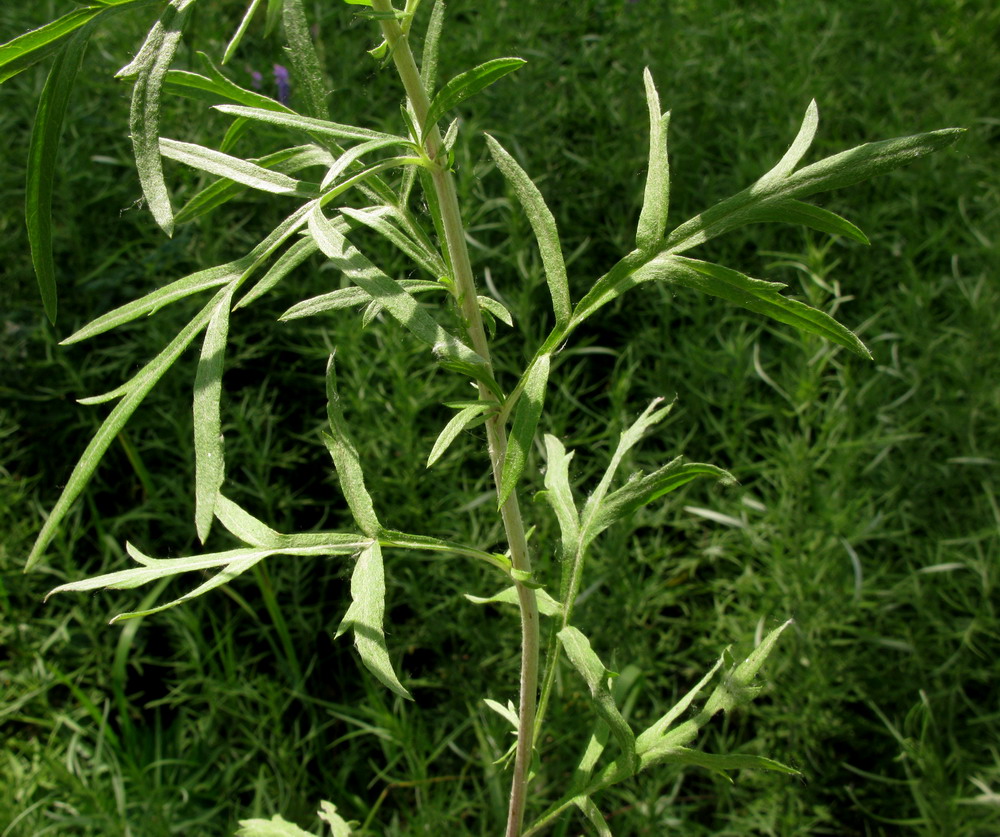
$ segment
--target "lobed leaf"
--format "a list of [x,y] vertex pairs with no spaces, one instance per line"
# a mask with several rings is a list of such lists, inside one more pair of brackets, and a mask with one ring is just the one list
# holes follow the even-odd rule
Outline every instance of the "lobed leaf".
[[570,661],[587,683],[592,699],[600,717],[609,727],[612,735],[618,744],[626,761],[631,767],[633,773],[639,769],[639,761],[636,752],[634,734],[617,707],[607,683],[609,672],[593,650],[586,636],[573,626],[566,626],[556,634]]
[[443,114],[502,78],[518,69],[526,63],[522,58],[506,57],[488,61],[453,78],[443,86],[434,97],[421,126],[421,130],[425,134],[436,124]]
[[375,513],[370,495],[366,489],[358,455],[344,418],[336,385],[336,374],[334,358],[332,353],[328,361],[326,375],[327,411],[330,433],[322,436],[332,456],[341,483],[341,487],[353,516],[362,532],[372,538],[376,538],[382,528]]
[[57,312],[57,291],[52,248],[52,233],[51,216],[53,185],[59,140],[70,95],[92,30],[89,26],[76,31],[59,52],[50,70],[38,104],[29,144],[25,198],[25,217],[33,266],[45,312],[50,322],[55,323]]
[[227,291],[220,291],[156,357],[134,376],[124,397],[114,408],[91,439],[73,470],[60,496],[36,539],[25,566],[25,571],[30,570],[39,560],[75,500],[83,491],[111,443],[146,396],[202,329],[206,327],[218,302]]
[[650,120],[649,159],[643,204],[637,227],[636,242],[638,249],[643,252],[652,252],[664,238],[669,208],[669,193],[670,183],[667,141],[670,113],[660,111],[659,97],[650,71],[647,67],[644,71],[644,81]]
[[214,515],[216,502],[225,474],[224,450],[221,426],[221,410],[222,378],[232,300],[236,288],[235,281],[222,296],[212,313],[207,328],[195,376],[193,406],[194,424],[195,474],[195,520],[198,537],[202,543],[206,542]]
[[498,167],[513,189],[532,227],[539,249],[553,306],[557,327],[569,324],[571,308],[567,274],[555,221],[540,192],[527,174],[507,151],[491,136],[487,134],[486,139],[492,156]]
[[336,636],[353,629],[355,640],[355,645],[364,664],[381,683],[401,697],[412,701],[412,696],[400,683],[392,667],[384,637],[383,623],[385,605],[385,590],[384,569],[381,550],[376,541],[362,551],[352,574],[351,583],[352,602],[339,627]]
[[524,389],[515,411],[506,454],[504,458],[498,490],[498,506],[502,506],[514,491],[523,473],[529,449],[533,441],[544,403],[545,392],[550,369],[550,355],[542,355],[536,359],[527,373]]
[[146,41],[133,61],[117,73],[117,77],[128,78],[135,77],[130,112],[130,128],[139,178],[143,193],[156,222],[169,237],[173,231],[173,215],[168,192],[164,179],[159,150],[159,117],[160,99],[163,80],[179,44],[188,9],[195,0],[172,0],[148,34]]

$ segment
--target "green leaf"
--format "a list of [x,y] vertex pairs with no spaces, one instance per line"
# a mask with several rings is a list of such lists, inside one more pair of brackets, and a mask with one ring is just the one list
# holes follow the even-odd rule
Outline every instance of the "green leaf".
[[311,256],[320,251],[312,237],[306,234],[287,249],[276,261],[272,266],[236,304],[234,310],[247,306],[267,293],[296,268]]
[[327,91],[315,46],[312,41],[310,30],[305,14],[303,0],[284,0],[282,8],[282,25],[288,44],[287,52],[291,61],[297,88],[303,91],[308,111],[314,118],[323,119],[330,117],[327,101]]
[[568,324],[571,312],[567,274],[555,221],[540,192],[527,174],[507,151],[491,136],[487,134],[486,139],[493,159],[513,189],[532,227],[539,249],[553,306],[557,327]]
[[258,818],[239,820],[240,827],[235,834],[235,837],[315,837],[315,835],[305,831],[276,813],[270,820]]
[[[244,193],[248,187],[227,178],[213,182],[193,196],[175,215],[175,224],[182,224],[206,214]],[[333,157],[325,150],[314,144],[285,149],[248,162],[287,175],[308,167],[319,166],[327,167],[333,163]],[[309,189],[315,189],[310,183]]]
[[439,255],[411,238],[389,220],[396,210],[390,207],[373,207],[365,209],[355,209],[348,207],[342,207],[337,210],[344,216],[379,233],[394,245],[428,273],[436,278],[446,274],[448,269]]
[[340,176],[363,157],[374,151],[400,144],[395,137],[390,137],[366,141],[349,149],[337,158],[324,177],[320,188],[325,191],[331,184],[335,183]]
[[567,562],[575,555],[579,545],[580,531],[579,517],[574,501],[568,474],[569,464],[573,456],[573,452],[567,453],[563,445],[556,437],[546,434],[544,438],[547,462],[544,485],[546,489],[545,498],[553,509],[559,524],[561,535],[562,559]]
[[227,45],[222,58],[222,63],[226,64],[235,52],[239,45],[255,13],[263,0],[251,0],[251,1],[237,29]]
[[442,553],[449,553],[484,561],[492,566],[501,570],[505,575],[509,575],[511,571],[510,560],[506,556],[494,553],[488,553],[478,549],[453,542],[427,536],[410,534],[388,529],[384,529],[380,532],[378,540],[381,546],[387,548],[395,548]]
[[25,216],[33,265],[44,309],[51,323],[55,323],[57,312],[57,291],[52,248],[51,212],[54,176],[57,169],[57,152],[65,115],[75,79],[91,32],[90,26],[76,32],[59,52],[51,68],[39,101],[29,146],[25,195]]
[[322,435],[332,456],[340,481],[342,490],[355,520],[362,532],[375,539],[382,528],[375,513],[371,498],[365,486],[362,470],[356,448],[349,434],[337,391],[334,355],[330,354],[326,373],[327,413],[331,433]]
[[117,73],[118,78],[135,78],[131,104],[130,125],[134,154],[142,190],[155,220],[169,237],[173,231],[173,216],[168,192],[164,179],[159,149],[159,114],[161,90],[164,78],[178,46],[187,12],[194,0],[172,0],[150,32],[135,59]]
[[215,515],[223,526],[233,535],[245,544],[256,547],[282,550],[303,548],[324,547],[332,554],[355,554],[360,550],[368,546],[370,539],[357,534],[322,532],[284,534],[276,532],[220,492],[215,503]]
[[865,245],[870,245],[869,239],[859,228],[837,214],[813,205],[794,200],[789,200],[784,202],[764,207],[753,215],[753,222],[779,222],[803,225],[828,234],[841,236],[858,242]]
[[656,746],[678,718],[686,712],[695,698],[704,688],[716,674],[723,664],[726,655],[723,655],[701,680],[693,687],[657,721],[638,736],[636,740],[636,749],[641,757]]
[[443,0],[435,0],[426,31],[421,58],[420,70],[421,80],[428,97],[432,96],[436,84],[440,38],[443,27],[445,7]]
[[327,801],[320,802],[321,808],[318,814],[319,818],[331,828],[331,837],[351,837],[352,833],[352,827],[358,823],[345,821],[337,812],[336,806]]
[[377,140],[394,141],[400,145],[409,146],[411,142],[406,138],[354,126],[340,124],[324,120],[301,116],[297,114],[280,112],[259,108],[224,104],[215,106],[216,110],[231,115],[278,126],[296,129],[315,135],[333,137],[339,139],[353,139],[361,141]]
[[164,81],[164,90],[176,95],[207,102],[212,105],[229,103],[289,114],[296,113],[292,109],[279,102],[256,91],[247,90],[228,78],[206,53],[200,51],[196,54],[208,76],[204,76],[190,71],[174,70],[167,71]]
[[72,344],[100,334],[145,315],[151,314],[163,307],[193,294],[237,279],[240,286],[264,262],[297,230],[303,225],[316,202],[308,202],[297,209],[277,227],[247,255],[238,260],[197,272],[167,285],[99,317],[62,341],[62,345]]
[[75,10],[43,26],[19,36],[0,46],[0,83],[6,81],[59,49],[61,40],[68,37],[102,13],[103,9],[90,7]]
[[768,634],[747,658],[736,667],[711,694],[702,712],[705,716],[710,717],[720,711],[728,712],[754,699],[760,691],[760,687],[753,685],[753,681],[766,659],[772,651],[780,635],[793,621],[788,620]]
[[650,71],[647,67],[644,71],[644,79],[650,123],[649,158],[643,204],[637,228],[636,242],[639,251],[652,252],[664,238],[669,208],[669,160],[667,150],[667,135],[670,116],[669,111],[661,114],[659,97]]
[[609,827],[605,818],[589,796],[581,795],[573,799],[574,803],[586,817],[594,827],[599,837],[613,837]]
[[622,432],[615,450],[598,486],[585,503],[582,514],[582,526],[584,530],[590,528],[592,520],[599,510],[624,457],[642,438],[649,428],[663,420],[671,411],[675,402],[671,402],[662,407],[664,399],[658,396],[651,403],[629,428]]
[[426,467],[431,468],[459,434],[470,426],[478,418],[487,412],[495,408],[495,403],[478,402],[460,410],[445,426],[434,443],[428,458]]
[[768,770],[793,775],[800,775],[800,772],[779,762],[762,756],[731,754],[711,754],[679,746],[658,760],[662,762],[701,767],[725,775],[725,771],[748,769]]
[[351,583],[352,602],[337,631],[337,637],[349,629],[354,631],[355,645],[364,664],[375,677],[394,693],[410,701],[413,697],[400,683],[392,667],[385,642],[383,627],[385,600],[384,570],[381,550],[377,541],[362,551],[352,574]]
[[634,734],[617,707],[607,683],[610,673],[593,650],[587,637],[573,626],[566,626],[556,634],[570,661],[587,683],[596,709],[602,720],[607,723],[627,762],[635,773],[639,767],[639,761],[635,749],[635,739]]
[[225,475],[224,449],[221,426],[221,410],[222,380],[232,298],[236,287],[234,282],[218,302],[209,321],[195,376],[193,407],[194,422],[195,474],[195,518],[197,535],[202,543],[206,542],[214,515],[215,504]]
[[202,171],[232,180],[255,189],[271,193],[312,198],[317,196],[318,190],[314,185],[302,183],[286,175],[233,156],[198,145],[161,137],[159,144],[161,155]]
[[[491,597],[480,597],[469,594],[463,594],[468,601],[477,604],[495,604],[499,603],[519,606],[519,595],[516,586],[509,586]],[[562,610],[561,605],[548,592],[541,588],[534,589],[538,611],[545,616],[558,616]]]
[[811,100],[808,106],[799,130],[793,142],[781,159],[771,170],[758,181],[758,185],[779,181],[788,177],[799,164],[813,142],[818,126],[818,108],[815,100]]
[[621,488],[607,496],[587,521],[582,537],[584,547],[588,546],[595,537],[614,523],[628,516],[639,508],[652,502],[699,477],[705,476],[714,477],[726,484],[732,484],[736,481],[729,473],[713,465],[685,462],[683,457],[679,456],[666,465],[647,475],[638,474]]
[[45,549],[54,536],[73,503],[86,486],[107,449],[149,392],[209,321],[219,301],[227,291],[222,289],[165,348],[132,379],[130,387],[91,439],[72,472],[67,483],[38,536],[25,565],[25,571],[29,570],[40,560]]
[[363,256],[331,223],[317,205],[309,219],[309,229],[324,255],[355,284],[360,287],[381,305],[409,331],[419,339],[431,346],[441,362],[456,365],[471,374],[476,367],[485,368],[485,361],[436,322],[398,282],[394,281]]
[[434,126],[443,114],[502,78],[518,69],[526,63],[523,59],[512,57],[492,59],[453,78],[443,86],[433,99],[421,127],[424,134]]
[[262,560],[276,554],[321,557],[330,554],[349,554],[348,549],[324,545],[295,548],[243,548],[202,555],[171,559],[156,559],[145,555],[131,544],[126,544],[126,549],[131,557],[143,566],[137,568],[110,573],[58,586],[49,592],[46,598],[60,592],[84,592],[99,589],[132,589],[159,579],[185,573],[200,573],[206,570],[221,568],[219,572],[183,596],[149,609],[118,614],[112,619],[111,623],[153,614],[176,606],[204,594],[230,581],[250,569]]
[[[287,321],[363,305],[369,306],[370,317],[380,313],[382,309],[381,305],[363,288],[355,286],[340,289],[297,303],[286,311],[279,317],[279,321]],[[447,292],[446,288],[439,283],[420,280],[399,280],[400,287],[409,294],[432,292]]]
[[662,278],[674,284],[692,288],[713,296],[720,297],[756,313],[762,314],[776,321],[791,325],[804,332],[818,335],[830,341],[847,348],[865,359],[871,359],[871,354],[856,335],[827,314],[804,303],[782,296],[780,292],[781,284],[754,279],[719,265],[678,256],[656,258],[641,272],[654,274],[649,278]]
[[509,327],[513,327],[513,320],[510,311],[499,301],[487,296],[478,295],[477,299],[480,309],[502,321]]
[[525,386],[515,412],[507,450],[504,458],[498,494],[498,506],[502,506],[514,491],[524,471],[528,451],[531,447],[543,407],[546,387],[550,368],[550,355],[542,355],[536,359],[527,374]]

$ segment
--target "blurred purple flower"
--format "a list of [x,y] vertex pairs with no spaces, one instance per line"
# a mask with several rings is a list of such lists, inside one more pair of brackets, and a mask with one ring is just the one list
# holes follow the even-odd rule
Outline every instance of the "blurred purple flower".
[[277,86],[277,100],[283,104],[287,104],[290,98],[290,80],[288,68],[276,63],[273,67],[274,76]]
[[251,86],[256,90],[261,90],[263,85],[263,75],[258,71],[252,70],[250,71],[251,79]]

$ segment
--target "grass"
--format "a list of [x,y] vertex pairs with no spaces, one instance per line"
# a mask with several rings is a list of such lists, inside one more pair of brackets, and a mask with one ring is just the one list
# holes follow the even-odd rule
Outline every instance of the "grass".
[[[607,796],[616,835],[985,834],[1000,832],[996,671],[1000,393],[989,371],[999,367],[997,91],[982,82],[1000,71],[991,35],[1000,29],[1000,12],[953,2],[772,4],[579,2],[554,5],[540,17],[532,3],[450,4],[444,78],[490,55],[523,55],[529,65],[469,105],[457,169],[479,274],[487,270],[526,334],[544,334],[544,282],[526,223],[514,212],[475,132],[489,128],[539,182],[563,232],[575,296],[627,246],[641,197],[646,135],[640,71],[648,63],[670,108],[674,219],[689,215],[756,178],[782,152],[811,96],[821,105],[817,155],[862,141],[958,124],[970,130],[957,149],[826,201],[870,234],[871,249],[767,226],[711,244],[711,258],[799,287],[804,297],[839,308],[876,354],[872,365],[698,297],[642,287],[601,313],[554,370],[546,430],[577,450],[574,478],[585,491],[603,466],[611,440],[654,396],[677,393],[680,401],[668,424],[633,456],[637,467],[680,451],[734,471],[740,490],[690,489],[668,506],[645,510],[601,539],[578,614],[602,658],[637,676],[630,718],[651,719],[696,680],[727,643],[743,644],[790,615],[797,620],[768,665],[769,692],[747,713],[712,726],[706,749],[773,754],[801,769],[803,780],[746,772],[733,785],[701,772],[658,772]],[[99,36],[64,138],[66,159],[85,163],[58,180],[57,255],[63,279],[59,327],[43,325],[18,212],[23,196],[19,160],[0,171],[4,330],[0,360],[0,608],[0,726],[0,835],[231,835],[239,818],[276,812],[314,829],[317,800],[330,797],[345,815],[362,821],[378,800],[371,834],[496,834],[508,778],[490,763],[508,749],[508,732],[480,698],[512,699],[517,679],[514,614],[460,603],[461,592],[496,592],[462,562],[397,555],[388,563],[390,644],[418,701],[408,707],[360,676],[352,649],[329,638],[346,602],[345,565],[276,561],[250,581],[120,630],[103,621],[137,592],[39,601],[54,583],[125,565],[124,539],[158,555],[192,550],[189,394],[182,370],[165,379],[115,448],[55,545],[45,572],[22,576],[23,555],[102,408],[79,408],[71,399],[114,387],[148,352],[131,332],[67,350],[53,345],[76,325],[174,276],[243,251],[274,210],[237,203],[216,223],[200,222],[166,242],[134,204],[139,188],[127,163],[127,99],[110,77],[136,46],[144,20]],[[487,462],[457,447],[430,473],[421,463],[446,415],[439,402],[458,396],[404,334],[377,325],[363,332],[350,317],[277,326],[272,319],[297,292],[331,281],[318,264],[301,272],[284,297],[235,324],[225,418],[234,497],[279,529],[336,526],[344,510],[317,433],[324,417],[321,365],[336,344],[348,417],[356,419],[372,492],[390,527],[496,545],[502,534],[478,503],[489,495]],[[399,93],[364,57],[367,29],[340,32],[342,10],[331,4],[321,20],[339,120],[391,121]],[[576,680],[564,678],[551,716],[555,759],[539,779],[542,789],[562,784],[589,712]],[[43,75],[32,70],[0,88],[0,119],[13,149],[23,148]],[[237,11],[195,6],[201,43],[224,39]],[[16,33],[63,6],[0,12],[0,33]],[[234,73],[282,60],[276,44],[236,60]],[[201,132],[197,107],[178,102],[165,122]],[[164,343],[182,312],[166,310],[150,321]],[[540,505],[529,507],[543,544],[555,531]],[[524,352],[517,335],[498,343],[498,359]],[[572,819],[556,834],[579,834],[584,824]]]

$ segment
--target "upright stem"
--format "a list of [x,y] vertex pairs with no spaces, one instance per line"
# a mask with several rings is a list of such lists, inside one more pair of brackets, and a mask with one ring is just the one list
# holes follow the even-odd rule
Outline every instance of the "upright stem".
[[[526,801],[528,778],[532,754],[537,696],[540,636],[538,611],[534,591],[515,580],[520,609],[522,633],[518,740],[505,837],[520,837]],[[453,178],[448,170],[436,165],[432,170],[432,178],[440,209],[446,242],[452,265],[459,303],[474,350],[491,365],[489,346],[481,315]],[[424,123],[430,104],[406,37],[395,19],[386,18],[380,21],[398,72],[419,125]],[[516,494],[512,492],[500,509],[514,569],[528,573],[531,569],[524,527]],[[507,447],[505,424],[498,414],[486,422],[489,455],[495,482],[498,488]],[[441,146],[440,132],[435,124],[427,128],[425,140],[426,152],[434,160]],[[391,0],[373,0],[374,11],[392,13]],[[479,383],[480,399],[496,401],[496,397],[488,387]]]

